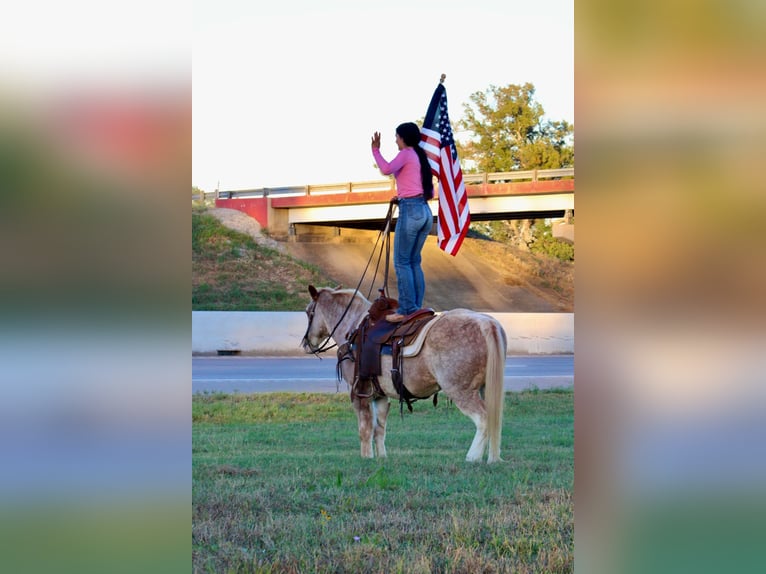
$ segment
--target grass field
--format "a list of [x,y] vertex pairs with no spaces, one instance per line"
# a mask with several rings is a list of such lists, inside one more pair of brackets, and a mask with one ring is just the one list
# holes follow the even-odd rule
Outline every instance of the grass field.
[[574,464],[573,393],[569,390],[506,394],[502,455],[505,461],[494,465],[465,463],[464,459],[474,433],[474,424],[443,397],[435,409],[429,400],[416,403],[413,412],[400,417],[394,405],[388,423],[388,459],[361,460],[355,416],[346,395],[313,394],[197,395],[193,396],[193,567],[195,572],[571,572],[573,568],[573,480]]

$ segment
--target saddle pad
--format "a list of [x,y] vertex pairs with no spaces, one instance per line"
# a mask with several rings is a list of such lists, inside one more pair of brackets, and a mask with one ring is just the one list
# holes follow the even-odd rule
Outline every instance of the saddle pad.
[[416,356],[421,352],[423,344],[428,333],[433,326],[441,319],[442,315],[437,315],[425,324],[416,337],[410,344],[402,348],[401,352],[403,357],[412,357]]

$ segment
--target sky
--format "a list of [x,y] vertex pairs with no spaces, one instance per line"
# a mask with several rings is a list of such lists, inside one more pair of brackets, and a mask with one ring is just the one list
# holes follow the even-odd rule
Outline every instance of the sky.
[[548,119],[574,121],[574,31],[573,0],[463,0],[362,2],[355,0],[282,0],[278,2],[253,2],[249,0],[196,0],[194,4],[192,76],[193,104],[193,185],[207,191],[375,180],[383,177],[374,166],[370,150],[370,137],[375,130],[382,133],[381,151],[388,160],[395,156],[394,129],[399,123],[422,119],[443,72],[453,128],[471,94],[496,86],[531,82]]

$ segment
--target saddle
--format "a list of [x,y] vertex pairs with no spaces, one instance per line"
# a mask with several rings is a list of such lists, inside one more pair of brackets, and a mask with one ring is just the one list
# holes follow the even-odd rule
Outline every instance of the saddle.
[[372,304],[368,312],[355,331],[350,334],[347,345],[338,350],[338,364],[347,359],[354,360],[354,380],[351,391],[352,398],[368,399],[374,396],[385,396],[377,377],[381,374],[381,355],[390,353],[392,357],[391,378],[400,399],[400,411],[404,402],[412,412],[411,403],[418,399],[427,398],[414,396],[404,385],[403,358],[402,350],[416,338],[425,325],[435,318],[434,310],[429,308],[421,309],[405,317],[401,322],[393,323],[386,320],[386,316],[396,311],[399,302],[382,294]]

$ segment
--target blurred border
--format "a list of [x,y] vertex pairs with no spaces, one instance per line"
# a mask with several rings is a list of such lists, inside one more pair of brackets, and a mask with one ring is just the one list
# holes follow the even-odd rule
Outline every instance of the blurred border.
[[[618,3],[587,0],[576,4],[576,123],[578,250],[576,333],[576,568],[584,572],[748,571],[761,562],[757,537],[765,522],[764,341],[764,191],[760,168],[764,157],[766,69],[763,62],[766,8],[756,1]],[[3,323],[0,332],[4,400],[0,408],[4,462],[0,476],[1,552],[15,571],[149,571],[188,570],[191,508],[189,386],[189,186],[191,158],[190,28],[186,5],[135,3],[128,14],[115,5],[75,1],[64,8],[27,3],[0,44],[5,73],[0,88],[0,250]],[[35,74],[34,66],[42,61],[52,67]],[[92,541],[109,552],[93,553]]]
[[191,169],[191,30],[188,6],[179,2],[118,4],[76,0],[67,3],[35,2],[18,5],[0,40],[0,231],[0,356],[3,399],[0,403],[0,533],[0,553],[7,571],[29,572],[188,571],[191,561],[189,530],[191,519],[190,326],[190,247],[189,188]]
[[589,0],[576,3],[576,125],[578,250],[576,332],[576,568],[584,572],[693,572],[751,571],[760,561],[756,532],[763,529],[766,474],[766,389],[764,385],[766,257],[763,217],[766,200],[762,172],[766,126],[766,69],[763,64],[766,7],[753,1],[615,3]]

